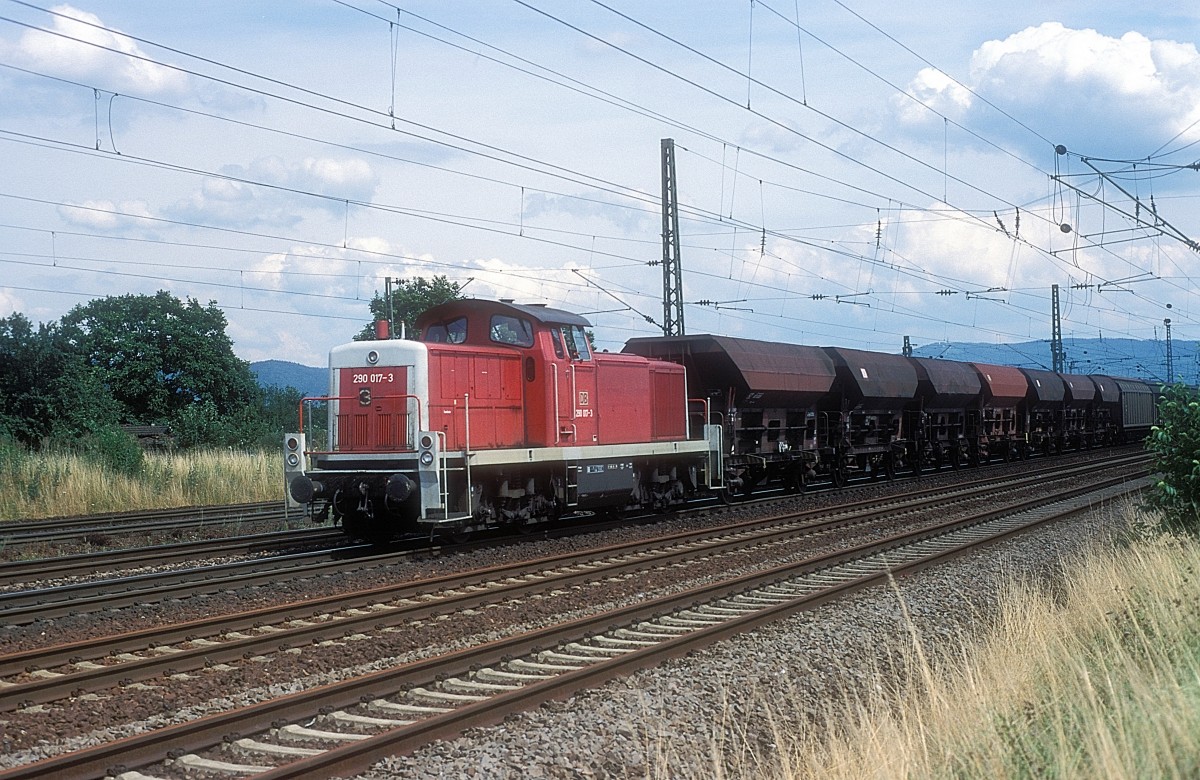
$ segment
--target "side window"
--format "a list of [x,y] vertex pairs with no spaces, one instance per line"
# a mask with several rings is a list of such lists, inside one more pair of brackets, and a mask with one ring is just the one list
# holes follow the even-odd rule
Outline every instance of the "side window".
[[589,344],[584,329],[579,326],[562,326],[562,333],[566,346],[567,351],[570,355],[572,360],[583,361],[591,361],[591,354]]
[[553,329],[551,332],[553,346],[556,357],[560,359],[564,359],[565,355],[561,334],[558,329]]
[[493,342],[530,348],[533,344],[533,332],[531,324],[526,320],[507,315],[497,314],[492,316],[489,329],[490,337]]

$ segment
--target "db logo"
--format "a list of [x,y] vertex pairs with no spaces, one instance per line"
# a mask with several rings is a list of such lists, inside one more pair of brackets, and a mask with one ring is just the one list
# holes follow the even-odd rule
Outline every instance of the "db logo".
[[582,390],[578,392],[579,398],[579,406],[589,406],[589,392],[585,390]]

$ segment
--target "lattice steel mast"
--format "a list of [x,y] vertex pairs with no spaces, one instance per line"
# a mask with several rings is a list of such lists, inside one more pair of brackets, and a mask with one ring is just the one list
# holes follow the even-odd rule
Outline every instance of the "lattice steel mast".
[[681,266],[674,142],[670,138],[661,140],[662,177],[663,257],[663,332],[665,336],[685,336],[682,294],[682,270]]
[[1059,295],[1059,285],[1055,284],[1052,287],[1052,336],[1051,341],[1052,371],[1063,373],[1065,366],[1065,354],[1062,341]]
[[1166,384],[1174,384],[1174,367],[1171,328],[1171,320],[1167,317],[1164,321],[1166,344]]

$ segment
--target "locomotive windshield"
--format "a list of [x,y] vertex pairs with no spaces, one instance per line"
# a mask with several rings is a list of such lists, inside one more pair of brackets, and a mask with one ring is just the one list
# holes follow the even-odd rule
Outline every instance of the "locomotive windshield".
[[437,323],[427,326],[424,339],[426,342],[459,344],[465,342],[467,335],[467,319],[463,316],[444,323]]
[[494,314],[491,318],[489,331],[492,342],[523,347],[531,347],[534,342],[532,324],[527,320],[504,314]]

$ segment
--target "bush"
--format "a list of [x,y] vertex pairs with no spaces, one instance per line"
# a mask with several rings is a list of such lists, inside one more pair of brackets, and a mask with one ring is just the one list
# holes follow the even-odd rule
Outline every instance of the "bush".
[[1200,393],[1196,389],[1177,384],[1165,387],[1159,405],[1159,424],[1152,427],[1146,446],[1148,451],[1154,455],[1154,467],[1159,473],[1154,489],[1147,494],[1149,503],[1163,512],[1164,522],[1169,529],[1200,535]]
[[189,405],[173,417],[170,426],[174,434],[176,442],[181,449],[186,449],[225,444],[228,437],[228,431],[215,405],[207,401]]
[[97,430],[58,448],[74,453],[86,461],[105,468],[115,473],[130,477],[136,477],[143,473],[145,462],[144,451],[134,437],[117,427],[109,426]]

